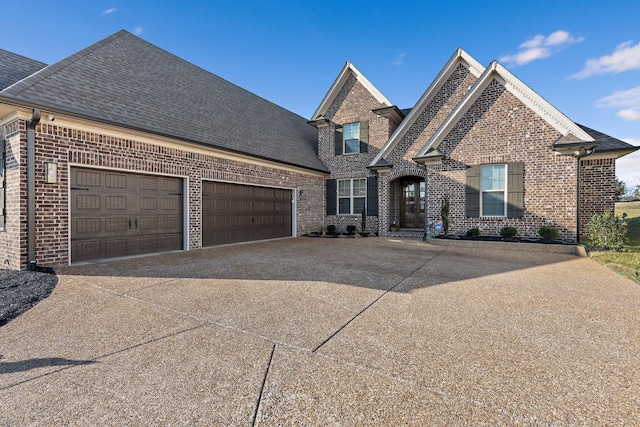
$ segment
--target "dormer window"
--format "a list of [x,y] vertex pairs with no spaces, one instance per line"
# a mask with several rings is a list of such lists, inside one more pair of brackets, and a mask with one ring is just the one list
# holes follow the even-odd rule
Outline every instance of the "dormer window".
[[344,144],[344,154],[355,153],[360,153],[360,123],[350,123],[343,126]]
[[359,122],[348,123],[341,126],[337,125],[335,129],[335,155],[350,154],[363,153],[368,152],[369,132],[369,121],[361,121]]

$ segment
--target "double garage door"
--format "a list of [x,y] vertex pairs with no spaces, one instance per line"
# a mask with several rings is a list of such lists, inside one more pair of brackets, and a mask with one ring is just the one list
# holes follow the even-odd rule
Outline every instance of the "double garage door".
[[[179,178],[73,167],[71,171],[71,258],[73,262],[159,252],[183,249],[184,209],[183,180]],[[202,202],[202,225],[203,246],[207,246],[292,236],[292,192],[289,190],[205,181],[203,185]]]
[[179,178],[77,168],[71,168],[71,262],[176,250],[183,249],[183,181]]
[[208,246],[292,236],[292,190],[253,186],[219,182],[210,182],[204,181],[202,189],[202,232],[203,246]]

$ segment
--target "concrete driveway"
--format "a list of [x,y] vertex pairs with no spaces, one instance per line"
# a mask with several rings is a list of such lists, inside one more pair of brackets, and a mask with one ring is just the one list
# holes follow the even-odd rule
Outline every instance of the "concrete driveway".
[[0,425],[458,425],[640,425],[640,287],[586,258],[569,255],[437,247],[422,242],[381,238],[353,239],[298,238],[109,262],[59,269],[60,281],[52,296],[0,329]]

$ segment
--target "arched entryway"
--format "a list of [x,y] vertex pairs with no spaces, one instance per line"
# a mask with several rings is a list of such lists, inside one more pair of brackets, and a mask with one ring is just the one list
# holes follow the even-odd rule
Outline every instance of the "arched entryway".
[[425,182],[424,178],[415,176],[407,176],[396,179],[396,187],[399,193],[397,198],[399,219],[399,226],[402,228],[424,228],[425,204]]

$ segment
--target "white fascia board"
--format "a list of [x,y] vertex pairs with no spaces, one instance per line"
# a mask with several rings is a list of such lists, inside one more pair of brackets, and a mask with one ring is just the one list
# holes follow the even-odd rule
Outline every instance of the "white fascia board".
[[560,111],[534,91],[499,63],[495,61],[495,71],[501,76],[505,83],[505,87],[517,98],[535,112],[555,129],[564,136],[570,133],[584,141],[594,141],[592,137]]
[[424,108],[428,105],[457,67],[461,62],[478,79],[486,68],[465,51],[461,48],[458,48],[413,107],[409,114],[395,131],[385,145],[371,163],[371,165],[376,164],[379,160],[388,156],[395,147],[402,139],[417,119],[422,112]]
[[417,157],[424,156],[430,149],[438,147],[441,142],[474,103],[494,78],[519,100],[537,114],[562,135],[572,134],[584,141],[595,141],[592,137],[543,98],[535,92],[496,61],[493,61],[476,83],[469,91],[458,105],[451,113],[419,153]]
[[357,80],[375,97],[377,101],[386,106],[394,105],[351,63],[348,60],[340,73],[323,99],[317,110],[313,114],[311,119],[314,120],[323,115],[335,97],[346,81],[350,74],[354,74]]

